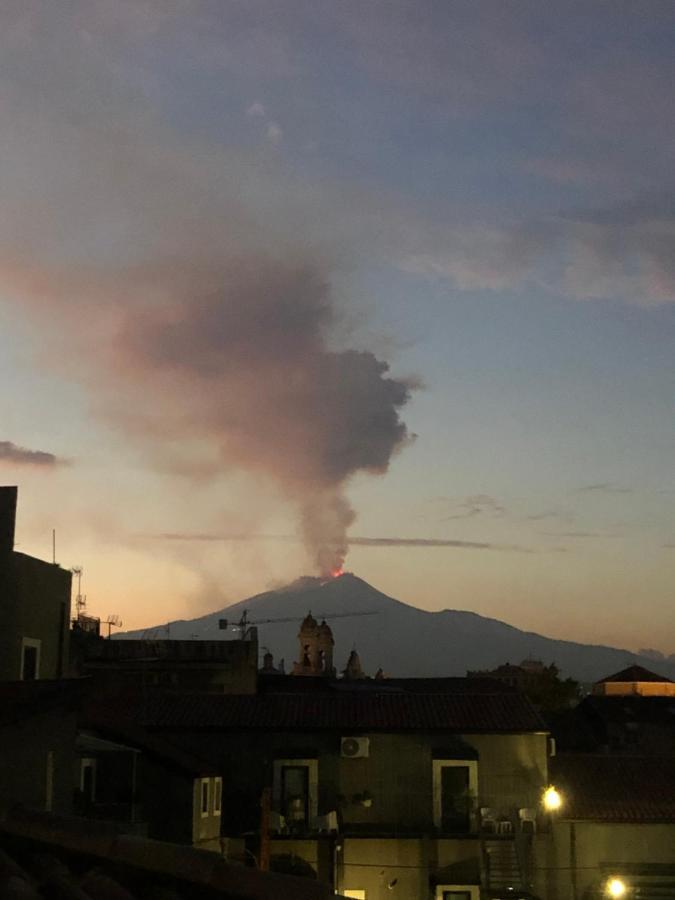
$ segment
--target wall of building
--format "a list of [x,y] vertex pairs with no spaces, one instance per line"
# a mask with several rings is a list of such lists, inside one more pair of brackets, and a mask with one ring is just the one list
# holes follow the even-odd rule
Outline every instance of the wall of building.
[[[534,890],[536,894],[550,900],[581,900],[587,891],[602,884],[610,875],[625,876],[629,868],[659,864],[675,865],[675,824],[575,822],[562,820],[554,823],[550,833],[537,835],[534,845]],[[622,865],[628,868],[622,872]]]
[[675,697],[675,682],[650,682],[605,682],[594,685],[592,691],[593,695],[616,696],[630,696],[634,695],[649,696],[670,696]]
[[107,690],[114,690],[116,683],[121,687],[128,683],[173,688],[189,691],[204,691],[216,693],[248,694],[255,693],[257,682],[258,645],[255,639],[230,641],[212,640],[85,640],[80,642],[80,665],[83,673],[94,675],[105,682]]
[[538,808],[541,801],[542,790],[548,783],[548,738],[546,734],[523,733],[519,734],[485,735],[465,735],[464,740],[479,752],[479,805],[495,808],[499,814],[512,815],[521,807]]
[[68,663],[68,646],[70,619],[71,573],[56,566],[20,553],[13,552],[0,557],[0,681],[18,680],[21,676],[22,641],[26,638],[40,642],[39,661],[39,677],[50,679],[65,676]]
[[393,897],[404,897],[410,900],[426,900],[430,896],[429,875],[429,842],[425,839],[387,839],[345,838],[338,859],[337,875],[339,891],[365,890],[367,900],[382,900]]
[[74,789],[73,779],[75,752],[76,713],[58,708],[24,717],[16,722],[0,726],[0,750],[2,762],[0,766],[0,805],[19,803],[29,808],[67,814],[72,812]]
[[[454,742],[452,736],[428,733],[408,734],[368,733],[369,755],[365,758],[342,758],[340,752],[341,734],[320,734],[274,733],[267,735],[182,735],[179,739],[186,748],[195,750],[197,740],[212,758],[223,759],[224,794],[236,798],[235,806],[243,815],[245,806],[254,808],[266,779],[271,783],[274,758],[313,757],[318,760],[318,813],[322,815],[331,810],[340,810],[343,828],[392,830],[398,833],[426,832],[433,828],[433,755]],[[465,735],[462,740],[479,752],[477,806],[493,806],[501,813],[515,815],[520,807],[538,807],[543,787],[547,784],[547,740],[544,734],[493,735]],[[362,798],[365,792],[373,799],[370,805],[363,805]]]

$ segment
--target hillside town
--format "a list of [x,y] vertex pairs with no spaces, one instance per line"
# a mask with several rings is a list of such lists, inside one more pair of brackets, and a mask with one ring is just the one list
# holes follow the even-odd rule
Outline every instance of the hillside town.
[[356,648],[336,646],[330,622],[307,613],[297,624],[297,656],[288,666],[275,661],[272,649],[259,647],[257,627],[244,621],[234,637],[226,631],[215,639],[110,638],[100,621],[72,602],[72,572],[15,550],[16,487],[0,487],[0,897],[35,898],[222,898],[236,900],[345,897],[378,900],[394,897],[416,900],[593,900],[604,897],[649,900],[675,899],[675,682],[636,664],[608,674],[585,691],[571,678],[562,679],[554,661],[527,659],[457,677],[400,677],[385,664],[372,672]]

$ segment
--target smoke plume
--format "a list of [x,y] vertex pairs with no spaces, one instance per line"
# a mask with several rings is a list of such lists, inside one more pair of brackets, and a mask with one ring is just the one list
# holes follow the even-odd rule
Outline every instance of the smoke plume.
[[409,435],[399,416],[414,384],[390,377],[387,365],[369,351],[345,348],[337,337],[340,327],[335,291],[341,263],[362,243],[360,230],[379,231],[381,208],[362,203],[358,215],[352,198],[326,183],[302,181],[286,167],[280,154],[257,153],[183,130],[151,100],[154,90],[143,69],[124,64],[140,34],[155,34],[172,23],[175,4],[146,3],[139,23],[132,3],[109,17],[109,4],[70,4],[79,14],[71,20],[50,4],[12,3],[9,28],[0,29],[0,51],[11,73],[0,97],[0,131],[7,135],[0,174],[4,203],[0,221],[0,273],[4,299],[32,321],[39,343],[37,357],[87,386],[94,413],[148,451],[159,468],[202,478],[236,468],[276,485],[297,509],[300,530],[321,573],[339,567],[347,548],[347,530],[355,515],[344,494],[350,477],[359,472],[382,473]]
[[[348,549],[347,529],[356,517],[344,494],[345,485],[355,472],[385,473],[392,456],[410,437],[398,413],[410,397],[411,384],[388,376],[388,366],[369,352],[330,349],[327,340],[334,317],[328,284],[312,267],[260,259],[228,262],[216,276],[210,272],[211,287],[200,283],[197,275],[190,290],[138,311],[128,311],[115,343],[119,380],[127,381],[126,397],[134,384],[144,386],[142,428],[151,427],[156,439],[172,440],[186,433],[215,445],[223,464],[255,472],[276,482],[299,509],[301,533],[320,573],[327,574],[341,566]],[[139,429],[139,402],[135,403],[132,418],[123,413],[127,426]]]

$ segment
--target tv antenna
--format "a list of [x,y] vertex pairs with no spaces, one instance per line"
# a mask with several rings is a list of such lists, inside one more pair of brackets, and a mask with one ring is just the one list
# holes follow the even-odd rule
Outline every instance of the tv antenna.
[[83,569],[81,566],[73,566],[70,570],[77,580],[77,592],[75,600],[76,618],[78,618],[86,612],[86,597],[83,597],[81,590],[81,584]]
[[107,625],[108,627],[108,633],[107,638],[110,639],[111,635],[111,630],[113,627],[117,628],[121,628],[123,623],[119,615],[115,614],[110,614],[107,618],[102,624]]
[[[288,622],[298,621],[298,616],[290,616],[278,618],[258,619],[249,620],[246,608],[244,609],[238,622],[233,622],[226,619],[219,619],[219,630],[238,629],[240,633],[240,639],[244,640],[249,632],[251,627],[266,624],[274,624]],[[378,614],[381,610],[366,610],[348,613],[344,612],[338,613],[322,613],[317,616],[318,619],[331,619],[348,617],[373,615]]]

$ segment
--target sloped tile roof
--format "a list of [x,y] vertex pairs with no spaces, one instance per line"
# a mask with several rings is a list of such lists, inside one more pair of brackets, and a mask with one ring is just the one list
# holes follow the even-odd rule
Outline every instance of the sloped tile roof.
[[675,822],[675,760],[671,757],[615,757],[604,755],[561,754],[551,760],[550,776],[552,782],[561,792],[565,801],[561,813],[563,818],[616,822]]
[[259,695],[159,695],[150,697],[139,712],[140,719],[150,726],[169,729],[252,730],[416,731],[481,732],[523,732],[548,730],[528,699],[518,693],[432,693],[383,693],[354,691],[342,693],[274,693]]
[[612,675],[603,678],[596,682],[598,684],[616,682],[645,682],[672,683],[672,680],[668,678],[653,672],[639,665],[632,665]]

